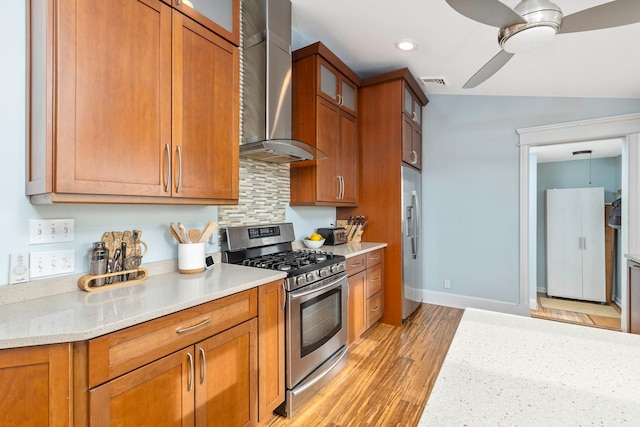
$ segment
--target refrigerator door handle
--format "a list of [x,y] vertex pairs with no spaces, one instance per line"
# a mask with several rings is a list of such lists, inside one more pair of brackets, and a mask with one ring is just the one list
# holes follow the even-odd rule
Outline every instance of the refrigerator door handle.
[[413,258],[416,259],[417,257],[419,247],[420,227],[420,211],[419,206],[418,197],[415,190],[412,195],[412,207],[415,212],[414,219],[414,234],[413,239],[414,245],[413,254]]

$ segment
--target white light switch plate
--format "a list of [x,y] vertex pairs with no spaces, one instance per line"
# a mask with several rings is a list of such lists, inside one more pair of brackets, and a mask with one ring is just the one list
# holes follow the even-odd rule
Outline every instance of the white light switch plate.
[[9,283],[12,284],[29,282],[30,279],[29,274],[29,253],[15,253],[10,255],[10,279]]
[[51,243],[70,242],[74,241],[75,227],[75,219],[31,219],[29,222],[29,244],[44,244]]
[[69,273],[73,273],[75,270],[75,249],[68,249],[66,250],[52,251],[36,252],[32,252],[29,259],[30,273],[31,278],[35,278]]

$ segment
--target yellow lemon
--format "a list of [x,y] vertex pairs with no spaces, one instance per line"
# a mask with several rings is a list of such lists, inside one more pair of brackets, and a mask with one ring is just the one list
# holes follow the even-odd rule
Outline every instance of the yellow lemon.
[[323,239],[323,238],[320,234],[314,233],[309,236],[309,239],[315,241],[319,241]]

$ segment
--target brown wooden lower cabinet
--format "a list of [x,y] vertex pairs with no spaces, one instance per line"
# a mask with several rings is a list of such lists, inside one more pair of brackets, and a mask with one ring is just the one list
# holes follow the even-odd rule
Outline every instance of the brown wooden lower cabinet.
[[384,249],[380,249],[347,259],[347,267],[349,291],[348,320],[348,339],[350,345],[359,341],[361,335],[381,318],[384,310],[383,298],[384,256]]
[[0,426],[154,426],[254,426],[268,422],[274,408],[284,401],[284,291],[280,280],[258,287],[86,341],[79,342],[0,350]]
[[31,347],[0,350],[0,426],[41,426],[62,427],[71,425],[72,414],[71,395],[71,344],[66,343]]

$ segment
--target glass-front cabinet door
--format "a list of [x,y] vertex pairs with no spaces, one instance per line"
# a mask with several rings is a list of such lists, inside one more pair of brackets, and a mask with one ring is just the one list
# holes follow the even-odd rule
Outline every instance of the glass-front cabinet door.
[[344,78],[341,73],[322,60],[319,61],[319,92],[321,96],[331,101],[342,109],[356,116],[357,96],[357,88],[355,84]]
[[240,0],[163,0],[194,20],[223,37],[235,45],[239,46],[240,17],[239,19],[240,7]]

